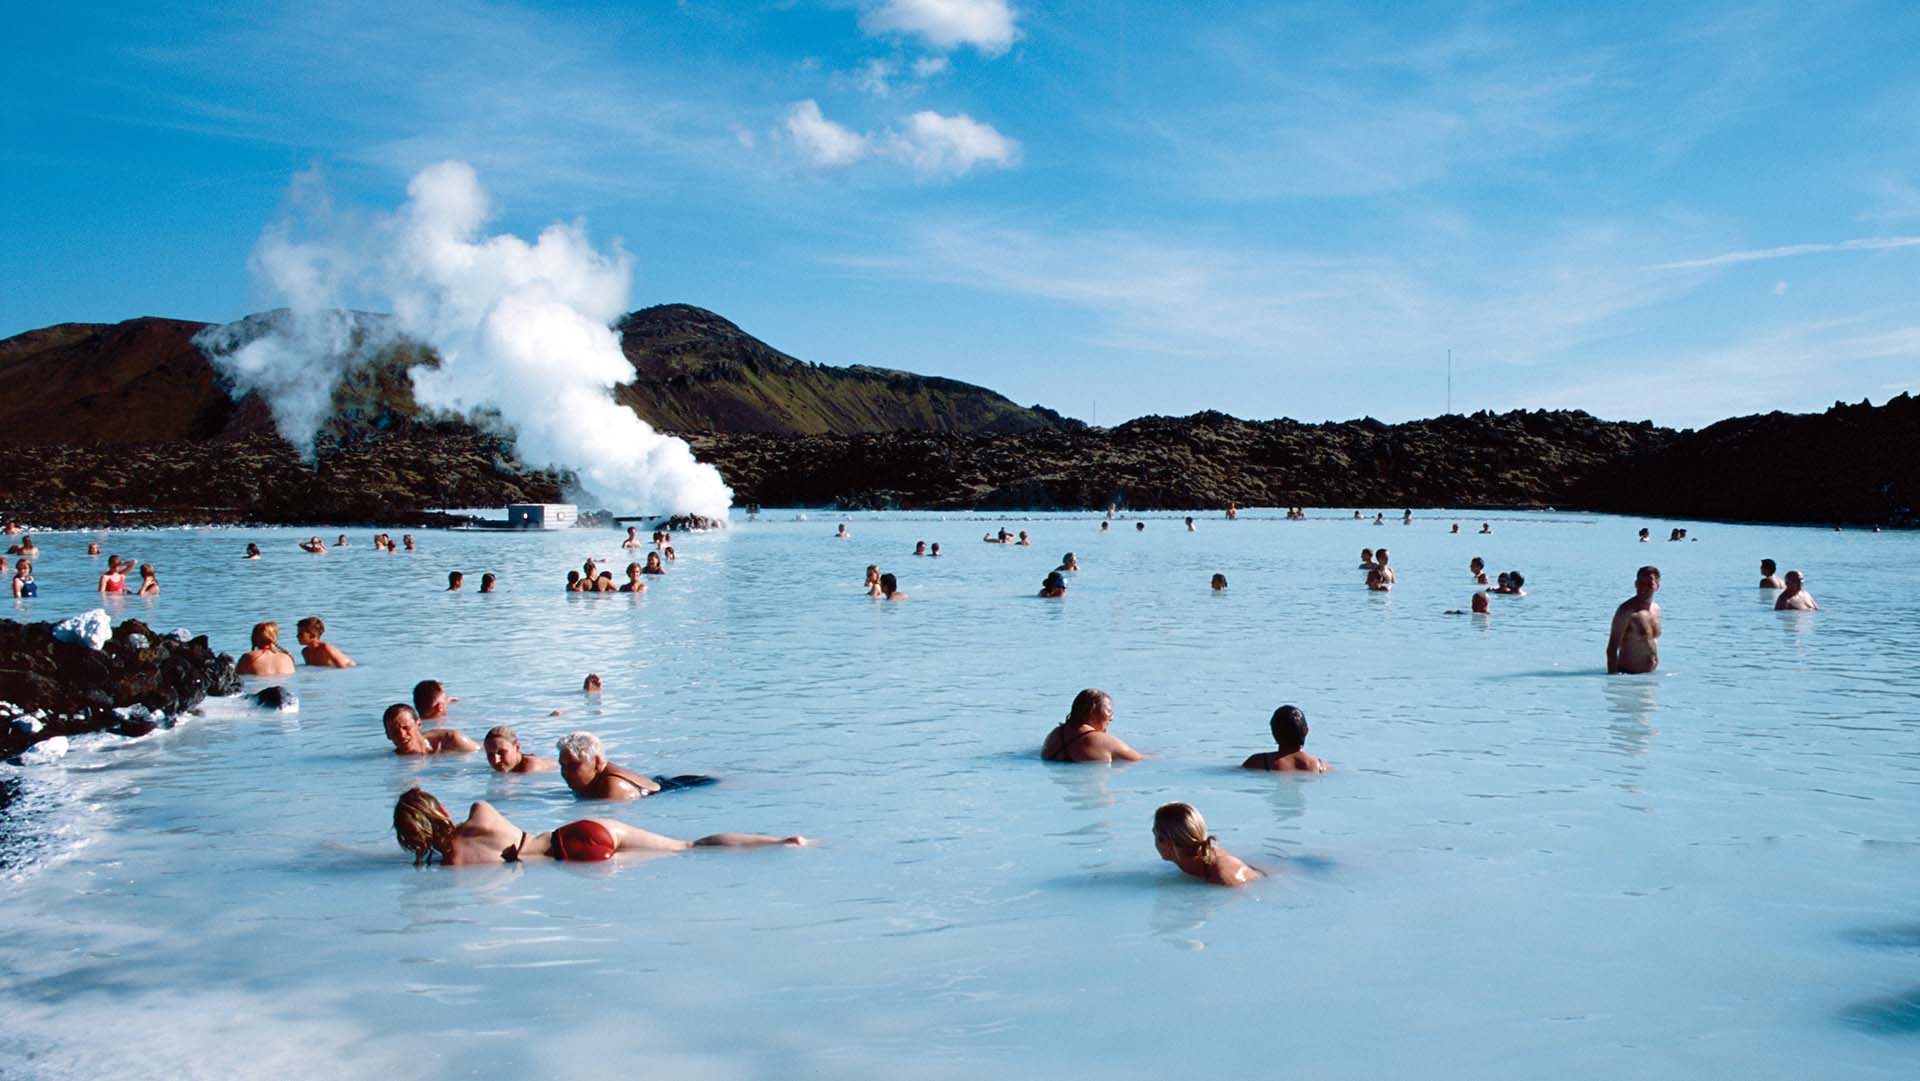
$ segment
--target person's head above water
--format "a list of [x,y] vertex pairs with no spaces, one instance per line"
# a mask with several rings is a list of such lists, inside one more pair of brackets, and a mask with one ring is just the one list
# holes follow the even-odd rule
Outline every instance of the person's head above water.
[[1211,589],[1215,591],[1222,591],[1226,589],[1228,584],[1226,576],[1220,573],[1216,573],[1212,575],[1210,583]]
[[1770,576],[1776,573],[1777,567],[1775,560],[1768,558],[1763,558],[1760,562],[1760,567],[1763,575]]
[[1518,591],[1523,587],[1525,579],[1521,572],[1515,571],[1507,572],[1506,578],[1511,589]]
[[437,854],[444,863],[456,827],[452,817],[437,799],[417,786],[400,795],[393,812],[393,825],[398,842],[403,849],[413,854],[416,866],[430,863]]
[[606,764],[605,749],[596,735],[586,732],[574,732],[557,740],[556,745],[561,774],[566,783],[577,792],[591,784],[599,775]]
[[1100,689],[1086,688],[1077,694],[1070,707],[1070,711],[1065,723],[1071,726],[1088,725],[1098,726],[1110,723],[1113,715],[1112,697]]
[[439,680],[427,679],[417,683],[413,689],[412,694],[415,710],[422,719],[434,719],[446,714],[449,697],[443,684]]
[[251,641],[253,649],[264,649],[275,650],[279,649],[278,639],[279,629],[277,622],[268,621],[254,624],[251,634]]
[[1484,561],[1481,557],[1475,556],[1470,561],[1470,570],[1477,574],[1484,570]]
[[322,619],[316,616],[310,616],[301,619],[296,623],[297,640],[303,643],[318,642],[325,634],[325,625]]
[[387,737],[397,744],[410,741],[419,734],[420,717],[415,708],[405,703],[393,703],[383,713],[383,728]]
[[889,573],[884,573],[879,576],[878,583],[882,594],[890,596],[899,591],[896,575]]
[[1304,713],[1298,707],[1288,704],[1276,709],[1270,719],[1270,730],[1280,752],[1287,755],[1301,750],[1309,730]]
[[1488,614],[1490,610],[1490,601],[1487,593],[1483,591],[1474,593],[1470,607],[1472,612],[1476,614]]
[[496,575],[490,571],[482,574],[480,592],[485,593],[489,593],[493,592],[497,579]]
[[601,678],[595,673],[588,673],[584,679],[582,688],[583,692],[591,694],[601,692],[602,688],[602,683]]
[[1194,807],[1184,802],[1162,804],[1156,811],[1153,823],[1153,834],[1156,846],[1163,858],[1174,860],[1176,856],[1204,863],[1212,863],[1215,857],[1215,838],[1208,831],[1204,819]]
[[510,772],[518,765],[523,756],[517,735],[511,727],[503,725],[489,729],[482,744],[490,767],[497,772]]
[[464,577],[462,572],[458,571],[451,571],[448,575],[448,591],[456,591],[462,588]]
[[1660,588],[1661,574],[1656,566],[1648,565],[1640,567],[1636,574],[1636,592],[1650,595]]

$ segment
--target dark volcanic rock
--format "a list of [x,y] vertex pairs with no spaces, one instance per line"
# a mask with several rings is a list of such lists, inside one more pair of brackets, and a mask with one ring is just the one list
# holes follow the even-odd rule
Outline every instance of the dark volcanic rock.
[[156,633],[140,621],[129,619],[114,628],[113,637],[99,650],[53,637],[53,624],[0,621],[0,702],[11,706],[0,711],[0,757],[10,757],[47,738],[102,731],[141,736],[198,706],[206,697],[232,695],[241,689],[232,658],[213,652],[205,635],[185,641]]

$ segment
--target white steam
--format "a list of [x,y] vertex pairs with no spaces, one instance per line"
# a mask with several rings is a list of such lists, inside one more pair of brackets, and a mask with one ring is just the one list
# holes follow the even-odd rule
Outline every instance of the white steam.
[[[625,311],[630,293],[631,259],[617,246],[608,254],[594,248],[580,223],[551,225],[531,244],[514,235],[481,235],[489,203],[472,167],[453,160],[422,170],[408,185],[409,201],[396,213],[363,222],[340,222],[322,205],[319,237],[300,240],[286,224],[265,231],[252,261],[253,270],[287,301],[290,312],[256,338],[243,321],[203,337],[202,344],[242,390],[261,390],[284,437],[309,450],[343,369],[366,351],[397,336],[430,345],[439,355],[439,368],[417,367],[411,373],[418,404],[470,416],[492,410],[517,432],[519,455],[532,465],[570,469],[593,496],[624,512],[693,513],[724,520],[732,495],[715,468],[696,462],[686,442],[660,433],[612,398],[612,389],[634,375],[610,324]],[[350,298],[391,309],[390,323],[340,310]]]

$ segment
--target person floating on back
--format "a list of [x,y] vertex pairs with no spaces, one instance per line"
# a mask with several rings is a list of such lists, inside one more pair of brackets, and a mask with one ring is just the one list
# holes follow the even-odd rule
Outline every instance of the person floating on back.
[[1650,673],[1658,666],[1657,641],[1661,633],[1660,607],[1652,598],[1660,587],[1660,572],[1656,566],[1641,566],[1636,575],[1635,596],[1621,603],[1613,616],[1606,648],[1607,671],[1611,674],[1624,673],[1633,674]]
[[1108,731],[1113,718],[1112,698],[1104,691],[1089,688],[1080,692],[1073,701],[1068,717],[1048,733],[1043,742],[1041,757],[1045,762],[1086,762],[1139,761],[1145,757]]
[[1275,710],[1270,720],[1270,730],[1279,750],[1252,754],[1243,763],[1244,769],[1278,772],[1325,772],[1329,769],[1324,761],[1305,752],[1303,748],[1309,729],[1304,713],[1296,706],[1284,705]]
[[1162,805],[1155,812],[1153,831],[1156,850],[1162,859],[1175,864],[1182,872],[1217,886],[1239,887],[1265,875],[1220,847],[1216,838],[1207,831],[1206,823],[1198,811],[1189,804],[1176,802]]

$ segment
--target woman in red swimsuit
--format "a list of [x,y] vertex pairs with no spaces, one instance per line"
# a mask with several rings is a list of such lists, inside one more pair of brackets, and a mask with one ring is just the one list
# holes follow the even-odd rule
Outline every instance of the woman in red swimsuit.
[[446,865],[485,864],[541,858],[577,861],[604,861],[623,851],[676,852],[695,847],[746,847],[807,844],[806,839],[797,835],[780,838],[765,835],[724,833],[687,841],[659,835],[611,819],[582,819],[544,833],[530,834],[514,825],[484,800],[473,803],[466,821],[456,824],[437,798],[416,787],[401,795],[394,810],[394,829],[400,846],[414,855],[416,867],[437,858]]

